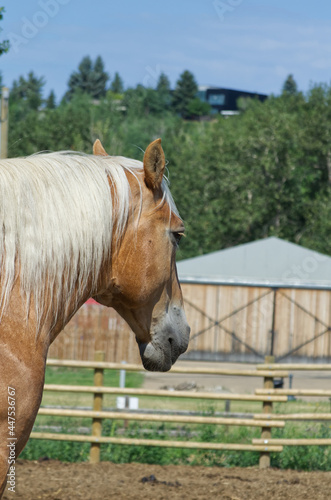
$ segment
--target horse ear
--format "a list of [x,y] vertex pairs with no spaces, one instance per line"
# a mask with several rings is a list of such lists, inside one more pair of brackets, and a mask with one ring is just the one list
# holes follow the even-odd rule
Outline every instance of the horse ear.
[[145,152],[143,162],[146,186],[153,190],[159,189],[161,186],[165,165],[165,157],[164,152],[161,145],[161,139],[157,139],[149,144]]
[[96,155],[104,156],[108,156],[108,155],[103,146],[100,140],[98,139],[94,142],[93,147],[93,154]]

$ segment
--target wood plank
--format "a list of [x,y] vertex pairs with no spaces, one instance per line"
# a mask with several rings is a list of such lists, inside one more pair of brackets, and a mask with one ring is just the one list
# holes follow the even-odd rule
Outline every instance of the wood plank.
[[304,413],[300,414],[267,414],[269,415],[256,414],[252,417],[255,419],[269,419],[275,421],[275,420],[286,421],[296,421],[294,420],[303,421],[327,421],[331,420],[331,413]]
[[207,399],[218,400],[254,401],[287,402],[287,396],[259,395],[235,394],[229,393],[218,393],[200,392],[178,391],[156,390],[129,388],[107,387],[85,386],[64,385],[50,384],[45,384],[44,391],[67,392],[96,393],[129,395],[140,396],[163,396],[173,398]]
[[331,390],[308,389],[256,389],[254,394],[261,395],[285,395],[290,396],[288,395],[296,396],[327,397],[331,397]]
[[[276,374],[271,370],[240,370],[221,368],[220,369],[204,367],[198,368],[188,368],[174,365],[168,373],[181,373],[217,375],[240,376],[263,377],[288,377],[288,371],[280,371]],[[47,359],[47,365],[52,366],[60,366],[93,368],[114,369],[116,370],[123,369],[123,365],[119,363],[87,361],[65,360],[51,359]],[[125,370],[130,371],[145,371],[141,364],[133,364],[127,363],[125,366]]]
[[274,364],[260,364],[256,365],[256,370],[271,370],[275,371],[279,370],[298,371],[331,371],[331,363],[327,364],[318,364],[320,363],[312,364],[297,363],[293,364],[289,363],[290,364],[282,363],[276,363]]
[[252,442],[255,445],[260,445],[264,444],[270,446],[268,445],[291,446],[312,446],[316,445],[321,446],[331,446],[331,439],[323,438],[325,439],[287,439],[283,439],[270,439],[266,440],[262,439],[253,439]]
[[286,423],[278,420],[269,420],[266,422],[262,420],[237,418],[200,416],[170,415],[143,413],[111,411],[76,410],[66,409],[40,408],[38,413],[39,415],[58,416],[64,416],[78,418],[111,419],[115,420],[150,421],[177,423],[200,424],[204,424],[227,425],[236,426],[259,427],[263,426],[283,428]]
[[176,441],[156,440],[125,438],[107,437],[103,436],[98,438],[91,436],[79,435],[59,434],[32,432],[29,438],[36,439],[54,440],[65,441],[92,442],[118,444],[139,446],[170,447],[179,448],[202,449],[224,450],[243,451],[266,451],[264,450],[279,452],[284,448],[280,446],[258,445],[242,444],[214,443],[204,443],[188,441]]

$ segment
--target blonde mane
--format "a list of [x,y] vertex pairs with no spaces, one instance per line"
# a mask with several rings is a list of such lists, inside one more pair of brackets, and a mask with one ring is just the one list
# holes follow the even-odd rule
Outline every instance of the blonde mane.
[[[54,323],[66,315],[69,304],[76,292],[76,301],[91,282],[91,291],[95,287],[101,266],[106,256],[111,254],[112,239],[119,240],[128,220],[130,205],[130,188],[125,171],[130,171],[137,179],[144,166],[138,161],[121,157],[103,157],[66,152],[55,153],[43,153],[24,158],[0,160],[0,223],[2,230],[0,234],[0,280],[1,284],[0,305],[1,317],[6,307],[14,284],[19,275],[22,297],[26,302],[28,311],[32,298],[35,305],[38,329],[43,318],[51,311],[54,315]],[[171,211],[177,212],[166,181],[163,185],[164,199],[168,202]],[[116,214],[116,231],[113,225]]]

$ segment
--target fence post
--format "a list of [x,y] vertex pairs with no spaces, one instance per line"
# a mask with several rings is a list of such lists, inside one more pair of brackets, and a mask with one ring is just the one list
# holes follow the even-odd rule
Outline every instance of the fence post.
[[[125,369],[121,369],[120,371],[119,386],[121,388],[125,388],[126,382],[126,373]],[[124,408],[126,411],[129,407],[129,396],[124,396]],[[123,426],[124,424],[124,428],[127,429],[129,425],[129,421],[127,420],[125,420]],[[122,359],[121,364],[125,365],[127,361],[123,360]]]
[[9,110],[8,106],[9,100],[9,89],[6,87],[2,87],[1,103],[1,107],[0,114],[1,115],[0,122],[0,158],[3,159],[7,158],[8,152],[8,116]]
[[[100,463],[100,443],[91,443],[90,454],[90,463]],[[92,423],[92,436],[99,437],[102,435],[102,419],[97,418],[93,418]],[[94,386],[103,386],[103,380],[104,370],[100,368],[94,368]],[[94,393],[93,404],[93,411],[102,411],[102,407],[103,393]],[[105,360],[105,352],[101,351],[95,351],[94,361],[100,362]]]
[[[270,467],[270,452],[261,452],[259,462],[259,468],[262,469]],[[266,427],[262,427],[261,438],[267,440],[271,439],[271,428]],[[272,414],[272,402],[264,401],[263,404],[263,408],[262,413],[267,414]],[[264,381],[263,386],[264,389],[273,389],[273,377],[267,377],[264,377]],[[265,356],[265,364],[270,364],[275,362],[275,356]]]

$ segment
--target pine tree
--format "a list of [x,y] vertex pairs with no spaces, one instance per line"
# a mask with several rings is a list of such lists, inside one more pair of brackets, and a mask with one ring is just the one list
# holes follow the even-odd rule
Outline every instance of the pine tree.
[[172,103],[174,110],[184,118],[188,118],[192,115],[189,110],[189,104],[196,96],[198,88],[194,75],[189,71],[185,70],[180,76],[176,84],[175,89],[173,93],[173,99]]
[[18,81],[15,80],[13,83],[10,95],[11,102],[24,102],[27,108],[33,110],[37,110],[41,106],[43,101],[42,96],[42,90],[45,84],[45,81],[43,77],[38,78],[32,71],[28,73],[28,78],[26,79],[22,76],[19,77]]
[[56,107],[56,101],[55,94],[53,90],[52,89],[48,97],[45,102],[45,105],[47,109],[55,109]]
[[163,94],[167,94],[170,93],[170,82],[168,76],[163,73],[161,73],[158,79],[157,85],[156,86],[156,90],[161,93]]
[[297,85],[292,74],[289,74],[283,85],[282,92],[282,94],[291,95],[296,95],[298,92]]
[[156,87],[156,91],[157,95],[160,105],[161,111],[167,110],[170,108],[171,102],[171,91],[170,82],[167,76],[163,73],[161,73],[158,79],[158,81]]
[[94,64],[89,56],[85,56],[80,63],[78,67],[78,71],[72,73],[69,79],[68,85],[69,89],[66,94],[66,98],[70,100],[75,92],[79,90],[84,93],[90,94],[93,99],[98,99],[104,96],[106,92],[106,84],[109,78],[108,74],[104,71],[104,64],[102,58],[98,56]]
[[115,72],[115,73],[112,83],[111,81],[110,90],[115,94],[122,94],[124,91],[124,86],[123,81],[120,76],[118,72]]
[[105,96],[106,92],[106,86],[109,76],[105,70],[103,61],[101,57],[102,56],[98,56],[95,61],[92,74],[92,81],[93,91],[92,93],[93,97],[97,99]]

